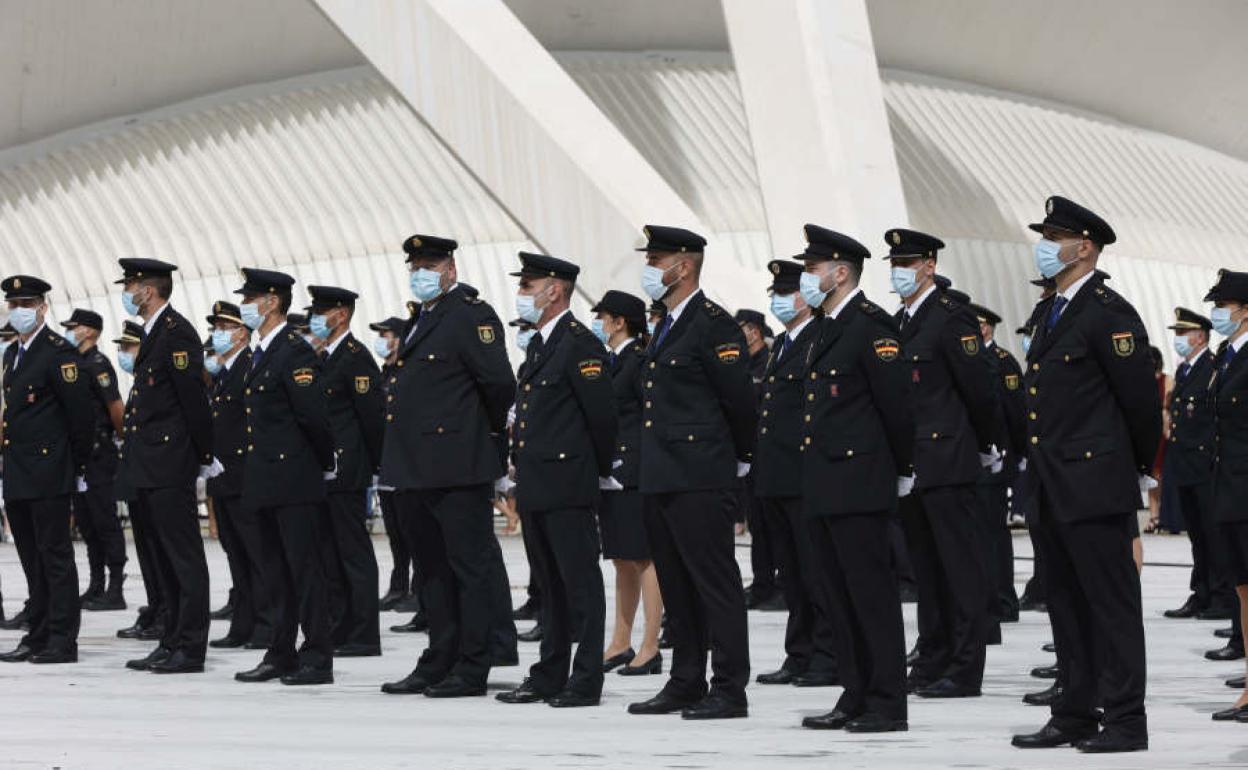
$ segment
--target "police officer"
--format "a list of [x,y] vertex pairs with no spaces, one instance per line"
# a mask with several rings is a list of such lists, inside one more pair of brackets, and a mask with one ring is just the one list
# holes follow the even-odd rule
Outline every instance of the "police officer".
[[[1213,364],[1214,370],[1207,396],[1215,411],[1215,456],[1212,506],[1212,515],[1218,523],[1230,563],[1230,577],[1238,598],[1239,628],[1248,625],[1248,512],[1243,503],[1248,491],[1248,474],[1243,463],[1248,454],[1248,350],[1244,349],[1248,336],[1248,273],[1225,270],[1219,271],[1218,281],[1204,299],[1216,305],[1211,313],[1211,324],[1225,339]],[[1238,684],[1243,690],[1232,707],[1213,714],[1213,720],[1248,723],[1248,688],[1241,680]]]
[[[1020,611],[1032,611],[1047,612],[1047,593],[1044,587],[1044,564],[1034,529],[1030,526],[1035,517],[1035,487],[1032,481],[1033,474],[1026,469],[1026,463],[1022,461],[1015,489],[1014,499],[1016,509],[1021,508],[1028,525],[1028,534],[1033,551],[1032,574],[1025,585],[1019,604]],[[1038,328],[1049,306],[1048,302],[1056,291],[1056,280],[1042,276],[1029,282],[1040,289],[1041,293],[1027,321],[1015,332],[1020,335],[1025,359],[1028,354]],[[1050,705],[1051,701],[1041,703],[1036,705]]]
[[992,371],[996,401],[996,444],[1004,453],[1002,469],[994,474],[991,469],[982,469],[977,491],[980,501],[982,545],[989,582],[988,612],[994,637],[989,640],[1000,644],[1000,623],[1018,621],[1018,598],[1014,586],[1012,535],[1009,529],[1009,488],[1017,479],[1020,462],[1026,455],[1025,407],[1022,386],[1022,372],[1017,360],[995,340],[995,329],[1002,319],[997,313],[982,305],[972,303],[970,307],[976,316],[985,353]]
[[[113,365],[97,348],[103,323],[100,315],[93,311],[79,308],[73,310],[69,319],[61,324],[67,342],[78,350],[81,356],[80,367],[92,394],[95,423],[92,452],[86,474],[87,492],[73,495],[74,518],[87,546],[90,575],[89,587],[81,597],[83,609],[94,611],[126,609],[122,590],[126,558],[125,541],[117,514],[114,486],[117,464],[117,452],[114,442],[121,434],[123,409]],[[105,589],[104,570],[108,567],[108,583]]]
[[328,518],[331,529],[322,540],[331,544],[336,570],[343,588],[344,604],[335,615],[333,633],[336,657],[380,656],[379,605],[377,594],[378,567],[367,525],[367,493],[380,466],[384,419],[380,372],[369,351],[349,332],[358,294],[345,288],[310,285],[309,329],[323,343],[321,385],[326,395],[338,466],[337,477],[328,484]]
[[[261,682],[279,678],[285,685],[312,685],[333,683],[333,653],[323,570],[318,545],[321,506],[325,504],[326,482],[334,480],[336,465],[325,396],[319,385],[318,361],[310,346],[286,324],[294,279],[286,273],[243,267],[244,285],[234,293],[241,294],[240,319],[257,335],[251,365],[244,381],[247,446],[241,505],[255,512],[259,520],[264,562],[270,567],[267,577],[277,609],[278,626],[259,666],[235,675],[237,682]],[[296,650],[298,631],[303,631],[304,644]]]
[[796,258],[806,262],[799,284],[804,302],[822,310],[822,317],[812,322],[815,337],[803,353],[801,421],[795,440],[801,471],[802,510],[814,552],[819,555],[814,567],[834,623],[839,677],[845,689],[832,712],[803,720],[803,726],[814,729],[844,729],[858,733],[908,730],[905,679],[905,645],[897,578],[893,570],[891,524],[899,493],[911,484],[914,426],[908,402],[910,371],[901,357],[900,333],[892,317],[868,299],[858,286],[869,250],[850,236],[807,224],[807,249]]
[[[754,491],[753,473],[743,478],[741,500],[742,518],[748,526],[751,535],[750,556],[753,580],[746,590],[748,608],[773,611],[784,610],[784,596],[779,575],[779,560],[774,536],[768,527],[768,519]],[[740,309],[733,315],[746,339],[751,379],[759,402],[762,398],[764,372],[770,357],[768,342],[770,335],[762,312],[750,309]]]
[[202,672],[208,637],[208,570],[198,523],[195,480],[218,472],[221,466],[212,456],[212,421],[204,386],[201,341],[192,324],[169,304],[176,266],[154,259],[123,258],[118,262],[123,271],[123,305],[127,313],[143,318],[145,335],[134,362],[134,382],[125,421],[119,472],[134,495],[129,507],[150,529],[166,612],[164,637],[148,656],[127,662],[128,668],[166,674]]
[[416,234],[405,241],[411,291],[422,304],[420,314],[409,322],[401,342],[387,399],[381,482],[396,489],[396,503],[414,543],[421,572],[422,603],[428,615],[430,640],[414,671],[402,680],[385,684],[382,691],[397,694],[424,693],[430,697],[484,696],[488,673],[496,655],[490,650],[492,632],[509,623],[514,651],[514,624],[510,618],[510,598],[498,596],[505,571],[492,525],[492,485],[504,476],[506,416],[515,396],[515,379],[507,358],[501,324],[494,310],[459,282],[453,240]]
[[[516,421],[514,431],[517,507],[528,533],[543,592],[543,636],[539,661],[531,667],[528,678],[516,689],[497,695],[505,704],[544,701],[557,708],[594,706],[599,703],[603,681],[605,602],[599,560],[599,540],[594,514],[599,502],[599,489],[619,486],[609,482],[618,426],[612,384],[602,343],[568,309],[580,268],[570,262],[544,255],[520,252],[519,289],[516,314],[539,330],[526,349],[526,363],[518,385]],[[578,646],[573,658],[573,640]]]
[[[669,681],[655,698],[628,706],[632,714],[681,713],[685,719],[743,718],[748,712],[745,689],[749,676],[748,626],[739,568],[735,560],[733,522],[738,480],[749,472],[757,418],[743,334],[727,313],[704,295],[699,286],[706,241],[698,234],[676,227],[647,226],[642,286],[651,299],[664,302],[668,309],[647,351],[643,397],[640,488],[645,498],[646,527],[668,616],[674,648]],[[713,674],[708,692],[706,677],[706,655],[710,649]]]
[[76,662],[80,613],[77,578],[69,525],[71,493],[86,489],[84,477],[91,452],[94,420],[89,389],[80,372],[81,357],[63,338],[46,327],[48,283],[36,277],[15,274],[0,282],[9,310],[9,319],[19,336],[5,352],[3,385],[5,402],[3,447],[5,508],[30,594],[28,613],[30,628],[14,650],[0,655],[0,661],[51,664]]
[[[822,557],[812,547],[802,509],[801,454],[806,351],[818,333],[812,310],[798,291],[802,265],[793,261],[774,260],[767,266],[773,277],[770,288],[772,312],[785,328],[774,341],[768,361],[760,374],[762,395],[757,442],[751,476],[776,559],[788,617],[784,641],[786,656],[780,669],[757,676],[759,684],[793,684],[799,686],[821,686],[837,684],[835,642],[827,606],[817,588],[817,563]],[[807,224],[807,236],[815,235],[807,253],[822,253],[824,229]]]
[[[1139,576],[1132,556],[1133,522],[1160,440],[1160,403],[1154,383],[1146,333],[1135,309],[1094,273],[1101,250],[1117,239],[1111,227],[1095,213],[1058,195],[1048,199],[1045,220],[1030,227],[1043,235],[1034,252],[1041,275],[1056,278],[1056,289],[1027,356],[1028,469],[1034,471],[1038,494],[1037,538],[1046,561],[1050,614],[1064,690],[1051,706],[1052,719],[1038,732],[1013,738],[1018,747],[1048,747],[1073,743],[1084,752],[1113,752],[1146,749],[1148,744],[1144,705],[1145,653]],[[1105,712],[1098,720],[1098,703]]]
[[1211,619],[1230,618],[1237,604],[1217,526],[1212,517],[1212,460],[1214,453],[1214,422],[1213,405],[1207,397],[1214,370],[1214,353],[1209,348],[1211,321],[1188,308],[1176,307],[1174,323],[1168,328],[1174,331],[1173,346],[1181,360],[1167,407],[1170,425],[1162,476],[1178,504],[1191,545],[1193,564],[1190,581],[1191,594],[1182,606],[1164,613],[1169,618],[1201,617]]
[[982,467],[993,465],[994,416],[991,371],[982,347],[978,325],[972,310],[938,289],[935,279],[937,253],[945,244],[933,236],[912,230],[894,229],[884,234],[892,266],[892,284],[905,305],[895,316],[900,325],[904,360],[910,365],[911,399],[916,428],[914,491],[902,505],[902,521],[919,592],[920,628],[919,655],[908,684],[921,697],[967,697],[980,695],[985,657],[986,627],[985,569],[979,538],[978,501],[974,486]]
[[215,648],[233,648],[266,649],[271,642],[277,621],[273,596],[265,576],[266,570],[260,523],[256,511],[242,505],[243,477],[248,441],[246,429],[244,382],[251,368],[251,332],[243,322],[238,306],[232,302],[216,301],[207,320],[212,326],[212,355],[204,361],[212,377],[209,387],[214,427],[214,456],[221,460],[225,471],[207,481],[207,493],[212,499],[221,542],[226,551],[232,582],[232,608],[227,635],[208,643]]

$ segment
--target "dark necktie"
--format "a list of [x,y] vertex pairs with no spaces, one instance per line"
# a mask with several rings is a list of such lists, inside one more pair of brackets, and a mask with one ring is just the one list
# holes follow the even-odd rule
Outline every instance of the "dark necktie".
[[13,368],[14,372],[18,368],[22,359],[25,350],[24,346],[19,345],[15,357]]
[[1222,363],[1221,368],[1223,374],[1227,371],[1236,354],[1234,346],[1228,345],[1225,351]]
[[660,322],[656,332],[653,348],[657,350],[661,345],[672,324],[672,317],[668,313]]
[[790,346],[790,339],[788,333],[786,332],[782,334],[781,341],[781,349],[777,360],[782,360],[787,353]]
[[609,360],[610,367],[613,371],[617,362],[617,355],[613,350],[609,354]]
[[264,349],[259,347],[254,350],[251,369],[253,372],[258,369],[262,360],[264,353]]
[[1183,382],[1190,371],[1190,364],[1185,361],[1179,366],[1176,378],[1176,382]]
[[1068,304],[1069,300],[1065,297],[1061,295],[1057,295],[1049,311],[1046,321],[1046,331],[1051,332],[1056,325],[1064,307]]

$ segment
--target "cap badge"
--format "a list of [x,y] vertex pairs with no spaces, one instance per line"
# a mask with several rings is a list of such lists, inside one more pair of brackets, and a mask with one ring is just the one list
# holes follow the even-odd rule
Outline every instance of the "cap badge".
[[1053,211],[1053,200],[1051,197],[1046,203],[1046,213],[1051,215]]
[[900,245],[901,241],[901,237],[899,232],[893,231],[891,234],[892,242],[896,245]]

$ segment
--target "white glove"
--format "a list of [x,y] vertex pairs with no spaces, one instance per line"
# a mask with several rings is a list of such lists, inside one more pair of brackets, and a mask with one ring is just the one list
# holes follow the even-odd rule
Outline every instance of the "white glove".
[[599,477],[599,490],[606,491],[620,491],[625,488],[613,477]]
[[202,465],[200,467],[199,477],[205,479],[212,479],[224,472],[225,469],[219,459],[214,456],[210,464]]
[[371,476],[370,486],[374,488],[378,488],[380,486],[379,477],[378,473]]
[[336,479],[338,466],[337,456],[335,453],[334,460],[334,466],[332,470],[323,472],[323,481],[332,481]]
[[396,488],[395,487],[379,483],[376,487],[377,491],[394,492]]
[[622,466],[625,462],[621,459],[616,459],[611,463],[612,470],[616,469]]
[[737,464],[737,478],[745,477],[750,471],[751,467],[751,463],[738,461]]
[[1144,494],[1153,489],[1158,487],[1158,482],[1149,475],[1141,474],[1139,477],[1139,484],[1141,493]]
[[1019,460],[1018,466],[1018,470],[1020,473],[1026,471],[1027,467],[1027,458],[1025,457]]
[[123,445],[123,439],[119,436],[113,435],[112,441],[114,444],[115,448],[120,449]]
[[502,475],[494,483],[494,490],[496,493],[503,494],[507,492],[510,487],[515,485],[507,475]]
[[914,474],[907,476],[899,476],[897,479],[897,494],[899,498],[906,497],[912,493],[916,478]]
[[1001,472],[1003,465],[1003,456],[995,444],[990,446],[988,453],[980,453],[979,457],[982,467],[990,469],[991,473],[995,474]]
[[87,490],[87,485],[84,476],[77,476],[75,480],[76,484],[76,491],[79,493],[85,493]]

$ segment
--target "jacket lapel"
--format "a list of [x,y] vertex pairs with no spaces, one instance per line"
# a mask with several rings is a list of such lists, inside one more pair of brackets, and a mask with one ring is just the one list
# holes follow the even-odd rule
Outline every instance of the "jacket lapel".
[[250,383],[259,376],[271,365],[277,354],[286,343],[288,331],[288,327],[283,327],[279,333],[275,335],[267,348],[263,351],[259,365],[255,367],[248,366],[248,371],[244,383]]
[[551,338],[547,340],[543,339],[541,346],[527,362],[523,376],[525,381],[532,380],[553,356],[555,346],[564,334],[572,319],[570,311],[560,318],[551,333]]
[[400,351],[398,358],[402,359],[408,357],[422,339],[426,337],[439,322],[445,314],[448,303],[454,300],[458,300],[463,287],[457,287],[456,289],[448,293],[441,299],[427,312],[423,316],[419,316],[411,322],[415,325],[415,330],[407,341],[401,344]]
[[[1084,306],[1089,302],[1092,295],[1101,284],[1095,276],[1081,287],[1077,294],[1065,307],[1051,331],[1044,331],[1037,341],[1032,344],[1031,353],[1028,357],[1029,361],[1042,356],[1073,324]],[[1047,317],[1052,304],[1051,299],[1049,305],[1039,320],[1039,329],[1044,330],[1047,326]]]
[[165,326],[165,315],[171,310],[167,305],[150,332],[145,334],[135,358],[135,366],[136,372],[139,368],[139,364],[143,362],[147,357],[150,351],[154,349],[159,338],[160,338]]
[[661,346],[651,345],[650,352],[655,355],[662,349],[668,346],[687,329],[697,311],[695,304],[704,301],[704,295],[701,289],[697,289],[688,299],[679,317],[665,335]]

